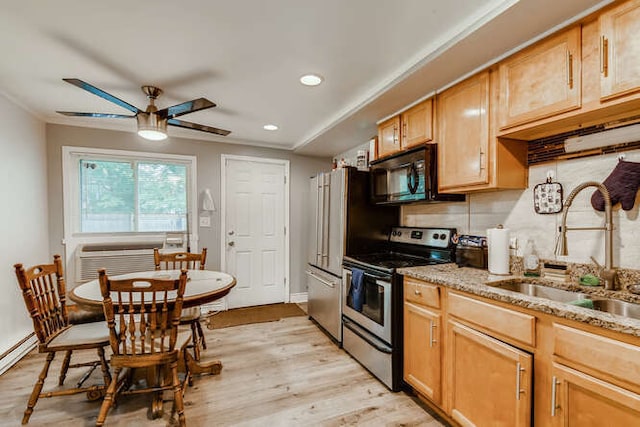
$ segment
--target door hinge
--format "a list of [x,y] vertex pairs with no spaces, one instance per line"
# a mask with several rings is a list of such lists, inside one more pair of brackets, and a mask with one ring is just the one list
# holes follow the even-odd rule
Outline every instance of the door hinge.
[[284,234],[286,237],[287,230],[286,226],[285,228],[284,226]]
[[287,182],[287,177],[286,176],[282,177],[284,178],[284,184],[288,183]]

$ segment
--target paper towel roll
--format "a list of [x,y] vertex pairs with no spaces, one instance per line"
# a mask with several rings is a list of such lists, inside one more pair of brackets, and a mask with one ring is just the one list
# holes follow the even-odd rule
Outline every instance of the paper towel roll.
[[510,271],[510,259],[509,248],[510,230],[499,226],[496,228],[487,229],[488,257],[488,269],[491,274],[504,275],[508,275]]

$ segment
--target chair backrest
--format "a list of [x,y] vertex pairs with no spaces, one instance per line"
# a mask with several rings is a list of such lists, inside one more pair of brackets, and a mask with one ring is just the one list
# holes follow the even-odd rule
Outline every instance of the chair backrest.
[[203,248],[201,253],[180,252],[162,253],[156,247],[154,250],[154,261],[156,270],[183,270],[181,269],[193,270],[197,269],[204,270],[206,261],[207,248]]
[[66,290],[61,259],[59,255],[54,255],[54,264],[42,264],[25,269],[22,264],[15,264],[14,266],[18,282],[28,311],[32,319],[36,335],[40,343],[44,343],[68,325],[68,318],[66,306]]
[[114,356],[146,356],[174,351],[183,302],[183,297],[187,280],[187,271],[183,269],[178,279],[138,278],[115,280],[108,278],[105,268],[98,271],[105,316],[110,334],[110,343]]

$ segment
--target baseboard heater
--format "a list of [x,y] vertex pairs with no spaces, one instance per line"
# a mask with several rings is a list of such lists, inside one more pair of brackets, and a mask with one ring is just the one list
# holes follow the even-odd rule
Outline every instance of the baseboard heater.
[[154,266],[153,248],[163,248],[164,241],[149,241],[147,242],[96,244],[90,244],[80,245],[76,250],[75,277],[77,283],[81,283],[98,278],[97,271],[102,268],[106,269],[109,275],[114,275],[153,270]]

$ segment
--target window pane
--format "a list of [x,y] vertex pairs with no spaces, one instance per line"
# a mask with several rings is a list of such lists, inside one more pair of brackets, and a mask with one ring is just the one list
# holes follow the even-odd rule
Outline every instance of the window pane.
[[138,231],[186,231],[187,196],[186,198],[187,169],[185,165],[160,163],[139,162],[138,167],[138,204],[139,208]]
[[130,162],[116,161],[93,160],[83,159],[80,163],[81,232],[123,232],[134,231],[135,196],[134,171]]

